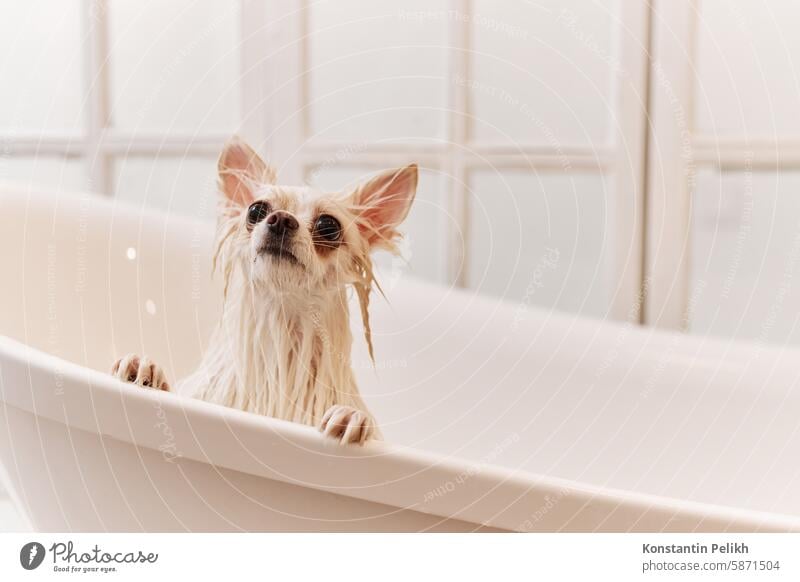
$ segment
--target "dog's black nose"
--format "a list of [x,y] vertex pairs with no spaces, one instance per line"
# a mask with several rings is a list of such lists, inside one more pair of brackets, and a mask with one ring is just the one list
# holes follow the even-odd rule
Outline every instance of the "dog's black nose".
[[283,211],[275,211],[267,216],[266,221],[268,230],[272,233],[280,235],[289,234],[300,226],[298,222],[290,213]]

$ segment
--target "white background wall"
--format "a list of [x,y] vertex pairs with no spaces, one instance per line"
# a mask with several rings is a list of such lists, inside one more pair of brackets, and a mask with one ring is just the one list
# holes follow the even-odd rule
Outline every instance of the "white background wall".
[[691,294],[697,299],[689,326],[692,332],[754,339],[774,343],[800,343],[800,289],[793,279],[798,270],[798,237],[800,233],[800,178],[793,144],[800,140],[800,41],[793,25],[800,16],[799,3],[788,1],[703,0],[700,4],[695,58],[696,76],[692,122],[697,139],[722,144],[720,149],[734,150],[737,158],[697,168],[696,184],[691,193],[693,205],[692,227]]
[[[380,259],[396,271],[515,300],[601,317],[609,316],[616,285],[614,218],[608,209],[615,204],[615,175],[599,161],[614,147],[618,122],[615,52],[619,13],[616,1],[472,2],[474,3],[362,1],[312,2],[304,17],[308,34],[303,43],[305,104],[294,104],[303,114],[305,138],[331,144],[332,159],[311,165],[299,156],[277,159],[288,175],[302,174],[311,184],[337,190],[382,167],[422,157],[423,175],[417,204],[407,226],[406,262]],[[119,199],[210,219],[214,210],[214,154],[127,151],[124,142],[108,163],[108,184],[98,184],[91,150],[67,158],[31,148],[24,155],[15,151],[14,135],[23,134],[35,147],[38,135],[82,136],[88,111],[85,52],[91,40],[80,17],[88,10],[86,2],[37,0],[23,4],[8,4],[2,24],[0,74],[19,89],[0,95],[0,134],[11,136],[0,167],[0,178],[74,189],[106,190]],[[107,53],[102,72],[108,78],[106,126],[121,139],[168,135],[221,136],[253,127],[255,115],[242,106],[243,14],[238,2],[221,5],[210,0],[170,0],[166,2],[113,0],[88,4],[107,24]],[[467,69],[454,75],[451,29],[463,23],[470,39]],[[474,158],[458,173],[437,158],[416,155],[417,150],[453,148]],[[457,83],[469,102],[469,113],[454,123],[450,98]],[[560,259],[540,280],[539,262],[555,249]],[[555,158],[543,166],[518,154],[533,149]],[[482,148],[509,152],[507,164],[483,156]],[[384,146],[403,153],[383,158],[373,150]],[[452,123],[464,127],[459,143],[453,143]],[[570,166],[575,149],[590,162]]]
[[[286,169],[323,188],[337,189],[397,160],[397,156],[380,159],[380,146],[406,144],[409,159],[432,144],[452,147],[452,83],[464,84],[469,117],[455,147],[481,159],[482,148],[505,148],[509,155],[538,148],[565,161],[552,167],[530,160],[521,166],[479,159],[460,175],[445,166],[425,163],[418,204],[408,223],[407,264],[382,259],[396,270],[506,298],[598,317],[621,316],[611,308],[620,280],[621,247],[643,246],[643,240],[621,236],[616,224],[621,213],[638,214],[637,199],[619,196],[619,167],[569,165],[575,150],[596,152],[598,161],[611,149],[625,149],[617,131],[624,117],[641,113],[619,109],[620,79],[629,76],[620,47],[626,35],[626,3],[584,0],[525,2],[396,2],[314,1],[303,14],[307,33],[301,44],[306,102],[295,104],[306,124],[304,138],[350,145],[322,164],[307,165],[299,155],[276,160]],[[249,51],[241,4],[200,0],[138,1],[32,0],[24,3],[4,2],[0,30],[0,139],[0,179],[72,189],[96,189],[125,200],[211,220],[214,209],[214,138],[251,128],[259,119],[242,105],[244,51]],[[797,164],[781,162],[800,142],[800,117],[796,114],[800,85],[795,64],[800,44],[792,28],[800,9],[791,1],[701,0],[692,5],[692,39],[685,47],[691,66],[691,108],[683,113],[693,140],[734,151],[734,166],[712,154],[693,163],[686,300],[692,297],[690,331],[782,342],[800,340],[793,313],[800,302],[796,289],[785,289],[776,307],[775,290],[786,278],[795,233]],[[106,126],[121,137],[100,185],[91,152],[70,147],[84,138],[93,103],[86,84],[99,84],[86,57],[91,40],[85,21],[86,16],[107,23],[107,55],[100,67],[108,81]],[[469,51],[465,69],[452,75],[452,22],[465,20]],[[159,147],[165,135],[211,138],[211,147],[183,152]],[[554,248],[560,259],[540,280],[538,264]],[[151,148],[125,148],[125,139],[156,135]],[[655,34],[670,34],[658,14],[650,25]],[[454,191],[465,191],[465,208],[453,204]],[[759,163],[758,157],[774,149],[776,163]],[[64,151],[46,145],[54,135]]]

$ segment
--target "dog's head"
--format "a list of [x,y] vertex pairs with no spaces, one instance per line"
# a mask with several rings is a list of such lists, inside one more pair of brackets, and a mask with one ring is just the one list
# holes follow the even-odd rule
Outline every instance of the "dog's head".
[[407,215],[415,195],[418,176],[416,164],[383,172],[349,191],[331,193],[304,186],[284,186],[276,183],[276,173],[246,144],[235,137],[225,146],[218,163],[220,189],[223,195],[222,215],[219,224],[219,242],[217,258],[224,270],[227,287],[234,269],[242,268],[245,282],[267,293],[294,294],[298,296],[321,294],[347,284],[354,284],[359,293],[368,292],[372,281],[371,251],[381,247],[394,252],[400,235],[397,228]]

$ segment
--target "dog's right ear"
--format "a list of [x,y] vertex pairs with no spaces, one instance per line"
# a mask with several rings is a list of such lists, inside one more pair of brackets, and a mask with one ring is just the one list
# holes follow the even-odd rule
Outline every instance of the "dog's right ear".
[[272,167],[266,164],[254,150],[237,136],[234,136],[224,147],[218,162],[218,171],[221,190],[225,197],[234,204],[241,206],[248,206],[253,202],[255,190],[261,185],[275,183],[276,175]]

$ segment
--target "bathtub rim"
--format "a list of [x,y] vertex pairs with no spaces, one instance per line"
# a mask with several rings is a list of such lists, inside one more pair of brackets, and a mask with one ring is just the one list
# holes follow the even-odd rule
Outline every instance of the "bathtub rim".
[[[57,374],[63,381],[65,396],[87,397],[77,392],[89,386],[93,401],[96,396],[121,400],[126,405],[159,406],[175,414],[192,416],[197,423],[220,423],[257,433],[264,446],[291,455],[300,451],[308,454],[306,458],[324,459],[327,471],[339,466],[345,474],[357,461],[363,470],[365,461],[381,465],[391,462],[442,483],[455,476],[480,468],[471,479],[482,485],[481,490],[507,489],[509,494],[544,491],[544,496],[566,494],[592,502],[607,502],[620,508],[633,506],[645,514],[653,511],[696,520],[736,521],[747,525],[755,531],[800,531],[800,516],[764,512],[599,486],[489,463],[481,463],[455,456],[448,456],[392,443],[372,442],[363,447],[343,447],[328,440],[311,427],[242,411],[182,396],[143,389],[116,379],[109,374],[88,368],[34,348],[7,336],[0,335],[0,364],[7,362],[28,369],[28,378]],[[490,516],[479,506],[480,498],[464,507],[464,495],[443,495],[422,506],[399,494],[402,488],[385,486],[381,481],[353,486],[334,482],[309,483],[260,467],[254,462],[250,469],[223,459],[211,459],[192,452],[182,455],[189,459],[288,483],[391,506],[513,531],[521,531],[520,515],[513,519],[502,511]],[[0,400],[3,404],[77,429],[116,439],[131,445],[158,450],[153,444],[136,440],[124,431],[97,431],[67,420],[24,400],[19,394],[24,388],[9,387],[4,378],[0,377]],[[0,374],[5,375],[0,365]]]

